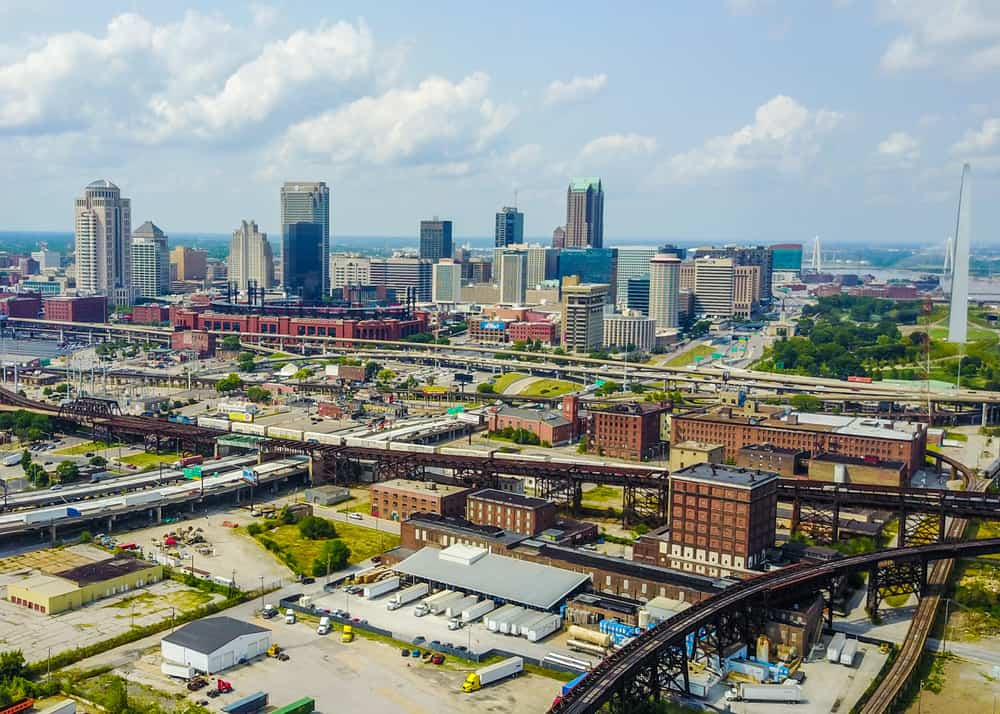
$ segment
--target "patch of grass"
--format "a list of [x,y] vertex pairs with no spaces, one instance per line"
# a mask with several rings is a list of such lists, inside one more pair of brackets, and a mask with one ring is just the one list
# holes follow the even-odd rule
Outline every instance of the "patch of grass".
[[148,592],[142,592],[135,595],[126,597],[116,602],[103,606],[107,608],[130,609],[133,605],[137,606],[150,605],[159,598],[155,595]]
[[672,358],[666,364],[667,367],[685,367],[694,362],[696,357],[709,358],[711,355],[719,350],[710,345],[698,345],[698,346]]
[[[280,525],[260,535],[274,542],[283,555],[282,560],[294,570],[309,570],[324,546],[326,540],[310,540],[302,538],[297,525]],[[352,524],[336,522],[335,527],[338,536],[350,549],[351,554],[348,562],[353,565],[399,545],[401,539],[397,535]]]
[[516,372],[511,372],[498,376],[494,382],[494,390],[496,394],[503,394],[507,387],[516,382],[529,376],[525,374]]
[[886,596],[883,601],[887,606],[896,608],[905,606],[911,597],[911,594],[900,594],[898,595],[894,595]]
[[140,469],[144,469],[150,467],[155,467],[161,462],[168,464],[175,462],[179,459],[179,455],[175,452],[163,453],[165,454],[141,453],[123,457],[117,460],[123,463],[135,465]]
[[370,514],[371,510],[371,505],[370,500],[358,499],[351,499],[353,500],[339,505],[337,510],[344,512],[356,512],[366,514]]
[[205,592],[192,590],[184,590],[186,591],[173,592],[166,596],[167,602],[179,611],[186,611],[195,609],[209,603],[213,598],[211,594]]
[[944,438],[947,439],[962,442],[967,442],[969,437],[965,434],[960,432],[949,432],[944,433]]
[[615,506],[621,503],[622,499],[622,489],[619,487],[602,485],[582,493],[582,503],[587,505],[598,506]]
[[352,524],[344,523],[336,523],[336,529],[339,537],[347,544],[351,551],[349,562],[355,564],[399,545],[401,539],[397,535]]
[[53,451],[52,454],[63,455],[82,455],[91,452],[97,452],[117,446],[116,444],[111,444],[101,441],[88,441],[77,445]]
[[532,383],[526,388],[519,393],[519,396],[533,397],[540,396],[554,397],[564,395],[582,389],[582,385],[555,379],[542,379]]

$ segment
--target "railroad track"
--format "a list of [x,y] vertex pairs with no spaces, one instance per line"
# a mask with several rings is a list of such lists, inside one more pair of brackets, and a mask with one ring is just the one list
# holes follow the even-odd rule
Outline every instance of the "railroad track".
[[[954,560],[938,560],[932,566],[927,577],[927,594],[921,598],[902,646],[890,669],[879,686],[860,710],[861,714],[884,714],[891,710],[907,683],[914,674],[923,654],[927,639],[936,617],[941,598],[940,594],[950,578],[954,565]],[[958,539],[964,535],[968,523],[967,519],[955,518],[948,527],[946,537],[950,539]],[[981,480],[975,482],[970,490],[985,491],[989,481]]]

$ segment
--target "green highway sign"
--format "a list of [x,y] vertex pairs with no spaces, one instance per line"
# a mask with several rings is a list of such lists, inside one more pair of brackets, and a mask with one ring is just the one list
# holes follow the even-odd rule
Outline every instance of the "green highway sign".
[[723,357],[723,354],[717,352],[715,352],[710,356],[714,359],[719,359]]
[[184,468],[183,473],[185,479],[200,479],[202,476],[202,469],[200,465],[193,466]]

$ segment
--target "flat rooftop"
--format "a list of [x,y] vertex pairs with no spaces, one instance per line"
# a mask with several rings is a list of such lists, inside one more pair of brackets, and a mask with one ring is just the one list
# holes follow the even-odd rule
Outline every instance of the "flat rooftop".
[[839,454],[827,453],[812,457],[812,460],[833,463],[840,463],[844,464],[896,470],[902,469],[905,465],[902,461],[894,460],[882,460],[847,456]]
[[11,585],[22,588],[40,596],[51,597],[62,595],[78,590],[77,584],[69,580],[57,576],[41,574],[37,574],[19,582],[11,583]]
[[677,479],[701,482],[740,488],[756,488],[778,478],[777,474],[769,472],[752,469],[710,464],[698,464],[670,473],[671,480]]
[[442,550],[425,547],[396,565],[393,570],[421,580],[437,582],[459,590],[478,593],[491,597],[544,610],[549,610],[590,579],[588,575],[489,553],[480,548],[451,546]]
[[467,487],[433,481],[424,481],[408,479],[393,479],[386,481],[372,484],[373,489],[387,488],[402,491],[439,496],[446,496],[472,490]]
[[678,443],[671,448],[676,449],[681,449],[689,451],[694,451],[707,452],[719,449],[724,449],[724,444],[703,442],[692,440],[689,440]]
[[746,451],[756,453],[765,453],[785,455],[793,455],[806,453],[801,449],[788,448],[775,446],[771,444],[765,443],[763,444],[750,444],[741,448],[740,451]]
[[674,416],[677,418],[771,428],[832,433],[897,441],[914,441],[922,431],[923,425],[914,423],[888,420],[871,417],[799,412],[788,409],[747,413],[732,407],[718,407],[710,410],[690,412]]
[[527,421],[532,421],[545,422],[555,426],[563,426],[571,423],[557,410],[523,407],[503,406],[497,408],[497,413],[502,416],[512,417]]
[[549,501],[543,499],[495,489],[483,489],[470,494],[468,498],[473,498],[481,500],[527,508],[541,508],[550,505]]
[[526,539],[526,535],[506,531],[502,528],[497,526],[475,524],[463,518],[450,516],[440,516],[435,514],[417,513],[412,515],[407,521],[415,526],[423,526],[465,537],[473,537],[485,540],[491,540],[503,546],[509,546]]
[[82,565],[57,573],[59,577],[73,581],[82,586],[87,584],[104,581],[146,569],[157,567],[155,563],[133,558],[113,558]]

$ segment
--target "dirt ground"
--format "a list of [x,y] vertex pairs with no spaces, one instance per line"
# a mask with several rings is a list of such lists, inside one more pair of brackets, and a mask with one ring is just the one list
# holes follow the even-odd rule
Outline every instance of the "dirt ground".
[[989,664],[952,658],[945,662],[941,674],[937,679],[943,683],[938,693],[922,688],[918,696],[907,710],[907,714],[947,714],[952,712],[973,713],[1000,713],[1000,681]]

